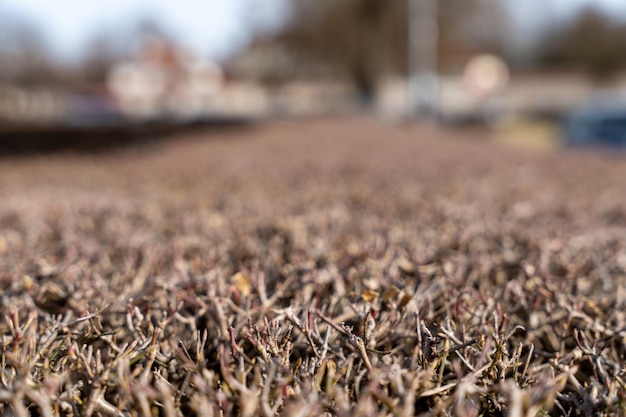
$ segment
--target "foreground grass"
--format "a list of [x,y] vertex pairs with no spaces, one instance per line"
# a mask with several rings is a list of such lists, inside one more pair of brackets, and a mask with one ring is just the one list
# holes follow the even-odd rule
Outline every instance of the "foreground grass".
[[156,151],[125,156],[72,157],[4,162],[0,187],[6,197],[0,215],[0,313],[0,415],[266,416],[365,415],[620,415],[626,405],[624,378],[625,296],[624,197],[614,191],[623,186],[626,163],[582,155],[545,156],[521,155],[479,143],[439,141],[431,131],[399,132],[360,122],[278,127],[248,133],[250,140],[235,141],[229,134],[211,143],[188,141]]

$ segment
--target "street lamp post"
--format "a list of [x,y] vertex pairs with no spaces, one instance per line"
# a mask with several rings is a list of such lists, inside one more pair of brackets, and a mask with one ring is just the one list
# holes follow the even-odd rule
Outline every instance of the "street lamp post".
[[438,45],[438,0],[407,0],[407,35],[408,39],[407,46],[407,60],[408,64],[407,89],[408,98],[407,102],[409,119],[418,116],[436,116],[438,109]]

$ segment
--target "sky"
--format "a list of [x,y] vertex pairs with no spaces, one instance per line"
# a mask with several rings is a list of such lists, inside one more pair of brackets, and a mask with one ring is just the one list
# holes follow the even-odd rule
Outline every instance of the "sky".
[[[78,55],[98,32],[114,33],[122,28],[130,28],[133,21],[149,18],[159,22],[182,43],[200,55],[219,60],[246,44],[251,39],[251,29],[255,27],[268,28],[276,27],[280,23],[289,0],[109,0],[105,2],[81,0],[0,0],[0,17],[5,18],[19,17],[37,27],[57,54],[68,57]],[[530,22],[529,28],[535,19],[544,19],[551,14],[563,16],[586,4],[600,5],[611,11],[626,14],[625,0],[503,0],[511,7],[522,27]]]
[[591,5],[596,6],[614,15],[619,15],[626,18],[626,2],[623,0],[506,0],[507,5],[517,14],[517,20],[526,21],[531,26],[533,20],[537,20],[566,17],[574,13],[582,7]]

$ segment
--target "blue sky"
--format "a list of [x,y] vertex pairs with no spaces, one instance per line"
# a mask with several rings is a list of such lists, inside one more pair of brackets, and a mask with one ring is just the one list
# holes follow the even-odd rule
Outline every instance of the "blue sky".
[[[132,22],[141,18],[150,17],[160,22],[181,41],[198,53],[218,59],[246,43],[250,39],[250,27],[271,27],[276,25],[284,14],[285,6],[289,0],[109,0],[105,1],[73,0],[0,0],[0,16],[20,16],[40,29],[53,48],[63,55],[70,56],[79,52],[94,34],[106,30],[113,32],[125,27],[130,27]],[[626,0],[505,0],[517,13],[518,18],[522,23],[546,17],[546,12],[563,15],[585,4],[600,4],[614,11],[626,13]]]
[[626,16],[626,2],[623,0],[504,0],[510,7],[519,14],[518,19],[546,18],[561,17],[566,16],[587,5],[591,5],[598,6],[605,10],[623,17]]

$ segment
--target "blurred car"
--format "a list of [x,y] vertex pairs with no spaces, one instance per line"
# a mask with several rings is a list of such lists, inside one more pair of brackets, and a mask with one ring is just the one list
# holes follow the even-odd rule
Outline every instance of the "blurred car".
[[594,100],[582,107],[574,111],[566,118],[564,126],[564,141],[567,146],[581,146],[620,149],[626,149],[626,100],[623,98],[619,99],[613,98],[604,98]]
[[63,123],[68,126],[77,127],[88,128],[109,127],[124,126],[128,124],[128,120],[119,109],[114,101],[106,95],[100,94],[73,94],[68,97],[67,113]]

